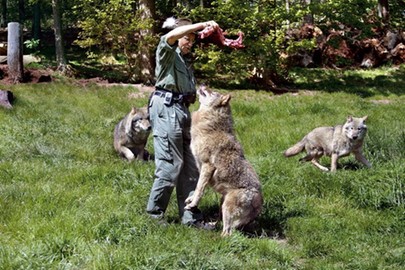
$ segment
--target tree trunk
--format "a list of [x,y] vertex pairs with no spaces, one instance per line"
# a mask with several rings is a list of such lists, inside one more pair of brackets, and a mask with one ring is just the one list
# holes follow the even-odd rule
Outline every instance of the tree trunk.
[[55,48],[57,67],[57,71],[61,72],[62,74],[66,75],[69,69],[67,63],[64,50],[63,43],[62,28],[60,7],[61,5],[61,0],[52,0],[52,5],[54,25],[55,44]]
[[378,0],[378,15],[381,19],[382,17],[383,22],[388,23],[389,23],[389,1],[387,0]]
[[[141,39],[145,36],[150,36],[154,34],[153,26],[152,28],[143,30],[140,32],[141,43],[145,43],[144,46],[141,46],[140,54],[139,55],[141,59],[141,72],[140,76],[142,81],[153,85],[154,75],[154,59],[153,52],[154,48],[152,48]],[[139,0],[139,8],[142,12],[141,16],[142,20],[153,20],[155,16],[155,4],[154,0]]]
[[41,27],[40,23],[41,11],[39,2],[37,2],[33,4],[33,10],[32,29],[32,36],[34,40],[40,40],[41,38]]
[[0,27],[5,27],[7,24],[7,0],[1,0],[1,6],[0,23]]
[[23,0],[18,0],[19,12],[19,21],[21,25],[24,25],[25,15],[25,1]]
[[[285,0],[285,6],[287,14],[291,13],[290,12],[290,0]],[[290,28],[290,22],[291,21],[287,20],[287,28]]]
[[[311,24],[315,23],[314,22],[313,14],[305,14],[304,17],[304,23]],[[306,6],[311,4],[311,0],[304,0],[304,5]]]
[[18,83],[23,81],[23,44],[22,29],[19,23],[15,22],[8,23],[8,36],[7,61],[9,77],[13,83]]

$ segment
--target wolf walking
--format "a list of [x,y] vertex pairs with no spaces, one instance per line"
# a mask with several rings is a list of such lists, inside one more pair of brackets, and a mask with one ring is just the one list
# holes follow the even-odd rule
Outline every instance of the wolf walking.
[[359,118],[348,116],[346,120],[345,124],[332,127],[320,127],[316,128],[309,133],[300,141],[285,151],[283,156],[290,157],[296,155],[306,149],[307,155],[299,160],[301,161],[311,161],[312,164],[324,171],[328,171],[329,169],[319,163],[319,159],[323,156],[327,156],[331,157],[331,171],[336,171],[339,158],[347,156],[352,153],[359,162],[370,168],[372,166],[364,156],[362,152],[363,143],[367,130],[366,122],[367,116]]

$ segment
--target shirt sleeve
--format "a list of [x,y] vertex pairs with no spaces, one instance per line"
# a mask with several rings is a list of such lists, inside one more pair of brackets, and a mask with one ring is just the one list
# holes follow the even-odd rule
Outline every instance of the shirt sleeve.
[[174,69],[175,63],[177,44],[177,42],[172,46],[167,43],[166,35],[161,37],[156,53],[156,66],[155,70],[156,80],[156,86],[171,90],[175,90],[175,76],[174,78],[175,73]]
[[155,86],[159,87],[179,93],[195,93],[196,89],[195,84],[196,84],[194,74],[192,67],[192,63],[190,62],[181,55],[180,50],[177,42],[172,46],[169,44],[167,42],[166,36],[162,36],[159,43],[156,53],[156,70],[155,68],[156,81]]

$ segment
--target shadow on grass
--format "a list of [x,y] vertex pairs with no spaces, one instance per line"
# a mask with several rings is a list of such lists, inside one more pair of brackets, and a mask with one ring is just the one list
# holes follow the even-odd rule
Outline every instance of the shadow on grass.
[[111,83],[117,83],[121,82],[128,83],[129,81],[128,75],[126,75],[121,66],[107,66],[86,64],[76,65],[72,63],[70,64],[74,69],[77,77],[82,79],[99,78],[106,80]]
[[405,94],[405,65],[396,68],[373,70],[331,70],[309,69],[298,69],[294,71],[297,81],[293,87],[299,89],[311,90],[315,91],[319,90],[327,92],[337,92],[337,91],[356,94],[362,97],[370,97],[376,95],[388,96],[392,94],[401,95]]
[[[252,238],[270,238],[276,240],[285,240],[284,228],[285,220],[279,220],[276,218],[268,218],[269,214],[263,213],[253,221],[243,227],[238,229],[241,233],[247,237]],[[204,218],[206,222],[217,222],[216,230],[222,231],[222,224],[219,205],[213,205],[203,209],[202,210],[204,214]]]

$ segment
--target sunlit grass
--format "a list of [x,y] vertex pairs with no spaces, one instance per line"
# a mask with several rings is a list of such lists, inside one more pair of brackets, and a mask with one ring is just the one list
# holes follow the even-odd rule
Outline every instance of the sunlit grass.
[[[126,163],[115,154],[112,144],[113,126],[134,106],[146,106],[148,93],[136,98],[128,98],[138,89],[131,87],[103,87],[95,85],[83,86],[67,81],[45,84],[2,86],[13,91],[16,101],[12,110],[0,109],[0,268],[5,269],[400,269],[405,267],[404,221],[405,205],[405,128],[404,93],[394,89],[403,87],[403,77],[394,68],[381,70],[336,72],[308,71],[297,73],[297,83],[307,90],[292,94],[274,95],[269,92],[246,90],[231,91],[231,101],[236,135],[244,149],[246,158],[250,161],[261,179],[265,199],[263,212],[257,221],[257,230],[248,234],[237,232],[229,238],[220,238],[220,222],[218,230],[209,232],[188,228],[179,224],[174,193],[166,215],[170,223],[166,228],[149,219],[145,213],[146,203],[153,180],[154,166],[152,162]],[[341,158],[339,170],[334,174],[321,172],[310,164],[298,162],[298,157],[284,158],[282,152],[315,127],[342,124],[348,115],[369,116],[368,131],[364,148],[365,155],[374,166],[370,169],[365,168],[352,157]],[[208,215],[217,214],[220,196],[208,188],[201,202],[201,209]],[[390,73],[389,84],[372,85],[362,80],[379,77]],[[334,82],[341,75],[351,87]],[[322,158],[321,163],[330,167],[330,159]],[[334,91],[321,91],[322,86],[330,89],[334,87]],[[146,147],[153,152],[151,139]],[[193,104],[192,110],[196,110],[199,104]],[[320,82],[313,82],[316,75]],[[374,102],[383,98],[386,102]]]

